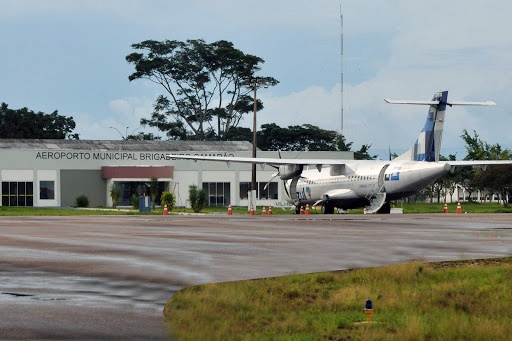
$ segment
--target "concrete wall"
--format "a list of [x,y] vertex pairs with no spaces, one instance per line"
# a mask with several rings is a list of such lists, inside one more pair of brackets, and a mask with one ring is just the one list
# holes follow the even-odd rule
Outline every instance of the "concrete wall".
[[75,206],[77,197],[83,194],[88,197],[90,206],[106,206],[106,199],[105,192],[106,180],[101,178],[101,170],[61,170],[60,175],[60,184],[61,206]]

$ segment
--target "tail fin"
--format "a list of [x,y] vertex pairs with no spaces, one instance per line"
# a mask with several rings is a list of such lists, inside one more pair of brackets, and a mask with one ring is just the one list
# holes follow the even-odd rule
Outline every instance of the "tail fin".
[[425,124],[414,145],[402,155],[398,156],[395,160],[411,160],[418,161],[435,162],[439,161],[439,156],[444,123],[446,106],[459,105],[496,105],[493,101],[479,102],[448,102],[448,91],[440,91],[435,94],[431,101],[394,100],[385,99],[386,102],[393,104],[405,104],[430,105],[429,110]]

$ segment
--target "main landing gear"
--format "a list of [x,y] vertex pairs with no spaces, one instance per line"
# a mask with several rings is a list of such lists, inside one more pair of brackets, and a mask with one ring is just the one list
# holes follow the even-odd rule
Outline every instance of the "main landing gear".
[[322,214],[334,214],[334,205],[328,202],[324,202],[322,205],[321,210]]

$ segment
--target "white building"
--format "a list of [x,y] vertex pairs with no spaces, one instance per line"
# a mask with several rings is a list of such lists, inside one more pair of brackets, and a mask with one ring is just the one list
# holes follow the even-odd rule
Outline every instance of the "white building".
[[[189,186],[194,185],[207,189],[209,205],[226,206],[230,203],[235,206],[248,206],[247,192],[251,178],[251,165],[244,164],[181,160],[172,160],[166,155],[176,153],[199,155],[233,156],[248,157],[252,156],[252,144],[248,142],[231,141],[152,141],[116,140],[112,141],[88,140],[41,140],[5,139],[0,141],[0,173],[2,206],[34,206],[39,207],[76,205],[76,198],[81,195],[87,195],[91,206],[111,206],[110,189],[112,183],[120,184],[122,191],[120,206],[129,206],[132,195],[141,196],[146,189],[150,178],[157,177],[160,183],[157,204],[161,191],[170,191],[175,193],[178,206],[186,206]],[[286,204],[283,183],[278,178],[273,180],[265,191],[263,188],[277,170],[269,166],[263,169],[257,166],[258,194],[257,205],[270,205],[277,206]],[[316,158],[353,159],[353,152],[281,152],[282,158]],[[269,152],[257,151],[257,157],[278,157],[277,152]]]

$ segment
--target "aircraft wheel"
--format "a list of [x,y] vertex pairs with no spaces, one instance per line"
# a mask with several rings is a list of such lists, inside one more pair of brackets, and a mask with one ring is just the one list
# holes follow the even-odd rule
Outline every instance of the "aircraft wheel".
[[323,203],[321,209],[322,214],[333,214],[334,212],[334,206],[331,204],[327,203]]
[[390,214],[391,210],[391,204],[389,202],[385,202],[383,206],[376,212],[379,214]]

